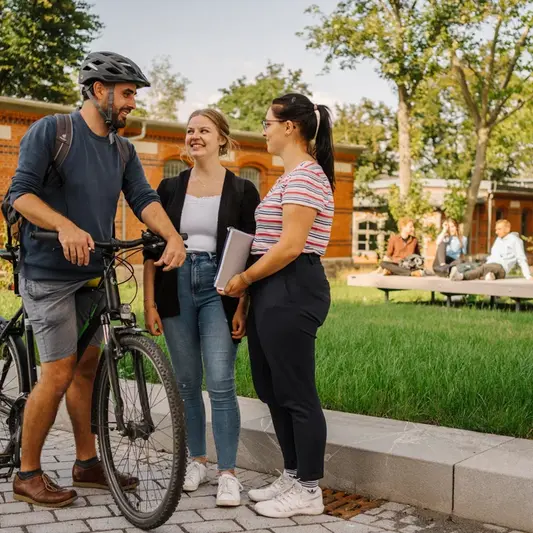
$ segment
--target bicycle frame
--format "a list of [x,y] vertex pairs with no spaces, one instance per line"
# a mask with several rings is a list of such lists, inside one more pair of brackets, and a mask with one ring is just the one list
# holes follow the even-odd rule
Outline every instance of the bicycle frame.
[[[133,332],[140,333],[141,331],[136,325],[135,315],[131,311],[129,304],[121,304],[114,264],[114,254],[103,252],[104,274],[99,286],[103,286],[105,293],[88,322],[78,342],[78,359],[82,356],[100,325],[103,327],[104,345],[96,377],[92,401],[93,408],[91,426],[92,432],[96,434],[96,396],[103,365],[107,365],[111,390],[115,401],[115,418],[120,435],[134,438],[152,433],[155,427],[151,416],[146,382],[141,359],[133,352],[134,371],[139,390],[139,398],[144,418],[143,423],[134,427],[131,423],[127,427],[124,421],[124,407],[121,395],[117,364],[123,355],[120,344],[120,335]],[[111,326],[111,320],[120,320],[121,326]]]

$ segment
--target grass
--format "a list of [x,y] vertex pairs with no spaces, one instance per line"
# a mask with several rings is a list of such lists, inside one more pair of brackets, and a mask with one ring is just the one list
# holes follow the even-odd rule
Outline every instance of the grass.
[[[402,292],[393,294],[391,303],[383,304],[383,294],[374,289],[348,287],[343,283],[332,283],[333,303],[326,323],[319,332],[317,343],[317,383],[324,408],[520,437],[530,437],[533,418],[533,331],[530,312],[515,313],[508,310],[491,310],[481,307],[478,299],[471,299],[472,305],[448,309],[440,305],[429,305],[428,293]],[[255,397],[245,341],[239,350],[237,366],[237,388],[240,395]],[[15,310],[16,302],[12,294],[3,291],[0,295],[0,314],[7,316]],[[134,306],[141,320],[142,298],[139,294]],[[133,296],[132,287],[125,287],[122,293],[124,301]]]

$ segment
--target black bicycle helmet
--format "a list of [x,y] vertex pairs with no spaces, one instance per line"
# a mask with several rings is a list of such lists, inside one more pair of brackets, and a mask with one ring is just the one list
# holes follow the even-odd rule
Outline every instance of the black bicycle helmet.
[[116,128],[113,124],[113,112],[114,90],[108,92],[107,110],[105,111],[95,97],[92,91],[92,86],[94,82],[98,81],[113,85],[117,83],[133,83],[139,88],[150,87],[150,83],[141,70],[134,62],[119,54],[104,51],[90,53],[84,60],[80,68],[78,81],[81,86],[83,94],[92,101],[94,105],[104,120],[109,130],[109,139],[111,144],[115,141]]
[[104,51],[91,53],[83,60],[79,73],[78,83],[83,86],[91,85],[94,81],[100,81],[110,83],[135,83],[139,88],[146,87],[150,87],[150,83],[141,70],[133,61],[119,54]]

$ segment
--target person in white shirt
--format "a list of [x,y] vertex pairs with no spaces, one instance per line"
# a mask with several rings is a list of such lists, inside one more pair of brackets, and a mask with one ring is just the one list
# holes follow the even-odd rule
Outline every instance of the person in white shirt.
[[453,267],[450,273],[450,279],[455,281],[481,279],[490,280],[501,279],[505,278],[514,267],[518,264],[522,271],[523,276],[528,280],[532,279],[526,256],[523,242],[518,233],[511,231],[511,223],[507,220],[503,219],[497,221],[495,230],[497,237],[492,247],[491,252],[485,263],[479,267],[463,273],[459,272],[457,267]]

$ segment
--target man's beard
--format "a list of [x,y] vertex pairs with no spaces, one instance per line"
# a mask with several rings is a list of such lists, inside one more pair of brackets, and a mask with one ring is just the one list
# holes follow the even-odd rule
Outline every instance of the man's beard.
[[123,109],[119,109],[121,110],[113,110],[112,117],[112,125],[117,129],[124,128],[126,125],[126,119],[125,117],[123,121],[120,117],[119,119],[120,114]]
[[[117,129],[117,130],[125,127],[126,125],[126,119],[125,117],[123,121],[120,117],[120,113],[123,111],[128,110],[128,108],[124,108],[116,109],[114,106],[113,109],[111,120],[111,124],[113,128]],[[107,112],[107,107],[105,111]]]

